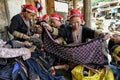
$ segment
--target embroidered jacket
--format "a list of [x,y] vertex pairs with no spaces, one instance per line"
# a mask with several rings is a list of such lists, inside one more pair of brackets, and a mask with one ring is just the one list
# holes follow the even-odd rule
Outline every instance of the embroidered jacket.
[[15,40],[24,41],[26,40],[22,39],[23,35],[30,35],[29,28],[31,26],[27,25],[27,22],[26,24],[22,17],[22,14],[18,14],[16,15],[11,19],[11,23],[9,28],[9,32],[17,39]]
[[[58,30],[59,29],[54,28],[53,34],[56,35],[57,35],[64,38],[64,39],[67,43],[68,44],[73,43],[73,41],[72,28],[69,26],[62,28]],[[91,30],[91,29],[84,26],[82,26],[81,39],[82,44],[84,41],[85,43],[87,39],[92,39],[96,36],[94,35],[97,35],[97,32],[93,30]],[[99,33],[98,32],[98,34],[99,34]]]

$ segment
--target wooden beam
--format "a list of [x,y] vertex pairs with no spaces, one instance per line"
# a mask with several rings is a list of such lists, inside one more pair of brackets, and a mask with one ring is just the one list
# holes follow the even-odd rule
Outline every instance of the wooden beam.
[[46,10],[48,15],[50,15],[55,12],[54,5],[54,0],[46,0]]
[[91,7],[91,0],[83,0],[84,8],[84,16],[85,22],[85,26],[90,27],[91,27],[91,18],[92,14]]
[[76,0],[73,0],[73,8],[76,9]]
[[34,0],[26,0],[26,3],[29,4],[35,5],[35,4]]

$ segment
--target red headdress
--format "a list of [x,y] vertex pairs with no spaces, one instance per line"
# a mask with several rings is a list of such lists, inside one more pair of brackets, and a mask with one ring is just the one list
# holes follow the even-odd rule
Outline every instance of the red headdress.
[[46,14],[42,16],[42,20],[46,20],[45,21],[50,17]]
[[51,19],[55,19],[61,21],[62,21],[63,18],[58,14],[54,13],[52,14],[51,15]]
[[26,4],[22,6],[22,8],[27,10],[28,11],[32,13],[35,13],[35,15],[37,11],[36,7],[30,4]]
[[70,20],[71,18],[77,16],[75,17],[80,17],[80,18],[83,24],[84,22],[83,14],[80,13],[79,10],[75,9],[72,9],[69,13],[68,15]]

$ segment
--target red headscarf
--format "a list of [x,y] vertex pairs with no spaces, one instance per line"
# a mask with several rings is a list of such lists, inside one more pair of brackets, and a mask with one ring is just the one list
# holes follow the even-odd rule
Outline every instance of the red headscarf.
[[45,21],[50,17],[46,14],[42,16],[42,20],[46,20]]
[[39,21],[41,21],[41,17],[39,16],[38,16],[35,18]]
[[24,4],[26,5],[22,5],[22,8],[27,10],[28,11],[32,13],[35,13],[35,15],[37,11],[36,7],[30,4]]
[[51,19],[55,19],[61,22],[63,18],[58,14],[57,13],[53,13],[52,15],[51,13]]
[[68,18],[71,19],[72,17],[76,17],[75,16],[80,18],[83,24],[84,22],[83,14],[80,13],[79,10],[75,9],[72,9],[68,14]]

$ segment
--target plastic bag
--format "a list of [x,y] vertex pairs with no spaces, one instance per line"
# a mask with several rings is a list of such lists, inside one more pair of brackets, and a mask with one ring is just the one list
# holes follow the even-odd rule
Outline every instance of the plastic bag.
[[88,75],[83,75],[85,74],[84,70],[85,68],[81,65],[76,66],[71,72],[72,72],[72,80],[114,80],[114,76],[112,70],[109,68],[103,67],[105,68],[100,69],[99,71],[93,72],[93,70],[88,70],[88,73],[85,73]]

